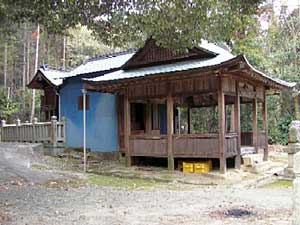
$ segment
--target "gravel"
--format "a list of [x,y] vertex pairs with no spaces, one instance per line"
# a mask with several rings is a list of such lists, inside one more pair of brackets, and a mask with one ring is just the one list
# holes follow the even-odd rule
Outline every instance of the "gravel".
[[[69,175],[63,175],[53,172],[33,169],[27,166],[23,166],[21,171],[13,160],[7,160],[3,167],[3,159],[0,163],[0,224],[56,225],[56,224],[71,225],[83,224],[94,225],[163,225],[186,224],[190,225],[209,224],[217,225],[231,224],[235,225],[242,224],[277,224],[283,225],[291,223],[292,189],[286,188],[244,188],[240,185],[236,186],[219,185],[215,186],[191,186],[178,184],[174,190],[168,186],[132,189],[93,185],[87,182],[77,187],[66,184],[52,188],[44,184],[53,181],[59,177],[64,180],[69,179]],[[26,155],[28,145],[22,153],[23,160],[30,158],[31,162],[35,160]],[[249,212],[240,217],[238,212]],[[32,178],[37,175],[45,178]],[[4,149],[0,144],[0,153]],[[5,152],[9,149],[6,145]],[[77,176],[74,172],[73,178]]]

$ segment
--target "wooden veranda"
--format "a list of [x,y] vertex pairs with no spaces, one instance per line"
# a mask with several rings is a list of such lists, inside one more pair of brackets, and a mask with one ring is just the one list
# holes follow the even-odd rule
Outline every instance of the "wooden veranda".
[[[266,92],[271,89],[280,90],[288,87],[283,83],[266,76],[252,68],[244,56],[238,56],[219,64],[180,71],[168,72],[139,76],[128,77],[121,79],[115,79],[88,81],[85,86],[88,90],[110,93],[118,95],[118,124],[119,150],[125,152],[127,166],[131,164],[131,157],[139,156],[168,158],[168,168],[174,171],[174,158],[202,158],[219,159],[221,172],[226,173],[226,159],[235,158],[235,167],[240,169],[241,161],[241,145],[252,146],[256,151],[260,148],[264,149],[264,160],[268,159],[267,128],[267,115]],[[217,130],[213,133],[193,133],[191,124],[192,118],[192,108],[215,106],[217,110]],[[245,133],[241,133],[241,107],[243,103],[252,104],[252,130]],[[178,115],[177,106],[187,109],[187,128],[185,133],[180,132],[180,126],[176,123]],[[144,71],[145,65],[136,66],[137,56],[127,64],[122,73],[128,73],[135,70]],[[262,104],[262,129],[258,129],[258,104]],[[229,129],[226,109],[229,105],[232,109]],[[158,112],[165,105],[166,111],[164,120],[158,117],[163,117],[164,113]]]

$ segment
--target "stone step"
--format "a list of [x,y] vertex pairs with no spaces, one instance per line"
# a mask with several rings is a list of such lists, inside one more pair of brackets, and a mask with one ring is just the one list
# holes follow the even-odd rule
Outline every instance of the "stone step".
[[255,166],[255,165],[263,162],[263,155],[261,154],[247,154],[242,156],[244,166],[251,167]]

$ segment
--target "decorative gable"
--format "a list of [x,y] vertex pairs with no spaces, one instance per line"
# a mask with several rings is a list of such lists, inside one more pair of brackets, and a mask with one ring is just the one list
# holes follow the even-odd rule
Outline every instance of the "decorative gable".
[[123,67],[124,70],[143,67],[163,64],[175,62],[192,59],[202,59],[213,58],[218,54],[199,47],[195,47],[191,49],[186,53],[179,52],[172,49],[162,47],[157,45],[155,39],[149,38],[146,42],[143,48],[136,52],[135,54]]

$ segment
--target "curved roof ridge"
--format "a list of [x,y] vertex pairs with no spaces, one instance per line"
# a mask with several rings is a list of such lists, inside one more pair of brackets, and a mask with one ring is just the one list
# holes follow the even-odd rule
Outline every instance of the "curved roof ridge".
[[120,51],[114,52],[101,55],[100,55],[93,57],[92,57],[88,59],[84,62],[81,64],[85,63],[99,60],[109,58],[115,57],[128,54],[133,53],[135,53],[137,50],[137,48],[129,48],[131,49]]

